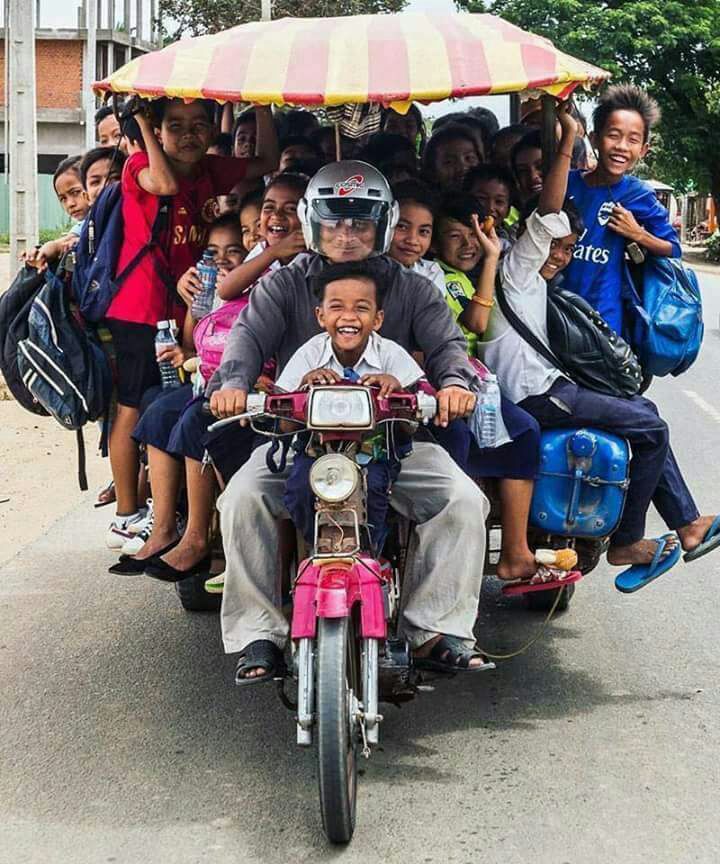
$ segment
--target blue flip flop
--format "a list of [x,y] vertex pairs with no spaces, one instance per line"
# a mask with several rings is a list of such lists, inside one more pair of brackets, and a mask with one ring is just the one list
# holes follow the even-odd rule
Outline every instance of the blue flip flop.
[[657,548],[652,560],[649,564],[641,565],[634,565],[621,573],[616,577],[615,584],[616,589],[623,593],[633,593],[667,572],[678,563],[682,553],[682,548],[679,541],[673,550],[663,557],[667,545],[670,539],[677,536],[673,533],[654,539],[657,544]]
[[720,546],[720,514],[715,518],[700,544],[694,549],[688,552],[684,556],[684,561],[691,562],[714,550]]

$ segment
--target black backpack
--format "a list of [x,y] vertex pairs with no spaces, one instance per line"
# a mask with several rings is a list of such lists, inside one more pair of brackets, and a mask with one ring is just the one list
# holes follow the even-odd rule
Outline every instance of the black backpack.
[[31,304],[45,283],[45,276],[26,264],[18,273],[7,291],[0,296],[0,370],[11,393],[17,402],[28,411],[46,417],[49,413],[24,384],[18,366],[18,342],[28,336],[28,318]]
[[584,299],[564,288],[547,286],[547,312],[548,346],[529,329],[515,313],[505,295],[501,277],[496,282],[496,295],[501,311],[510,325],[541,355],[577,385],[613,397],[628,398],[638,394],[643,384],[642,367],[630,347]]
[[[94,331],[84,328],[72,313],[66,284],[51,271],[46,271],[45,283],[32,300],[27,321],[28,335],[18,342],[17,367],[25,386],[43,407],[65,428],[77,432],[78,444],[80,489],[87,489],[84,459],[85,453],[81,427],[102,417],[107,418],[112,392],[112,378],[109,362]],[[102,440],[106,440],[107,422],[105,422]]]

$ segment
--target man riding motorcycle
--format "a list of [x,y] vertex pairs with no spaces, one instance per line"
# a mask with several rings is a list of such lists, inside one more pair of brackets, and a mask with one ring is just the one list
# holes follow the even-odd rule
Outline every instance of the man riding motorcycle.
[[[291,265],[261,279],[231,333],[211,398],[211,412],[220,419],[244,412],[248,392],[267,358],[277,357],[280,370],[298,347],[319,332],[310,280],[328,262],[359,261],[374,255],[385,286],[383,335],[410,351],[423,351],[428,378],[437,389],[439,426],[470,414],[476,401],[470,388],[477,382],[467,359],[465,341],[442,296],[431,282],[386,256],[399,212],[386,179],[372,165],[348,160],[323,167],[311,181],[298,208],[307,247],[314,253],[299,256]],[[473,632],[480,591],[485,550],[485,520],[490,506],[483,492],[454,463],[442,447],[431,441],[417,441],[393,489],[391,507],[416,524],[417,544],[405,583],[403,627],[416,658],[430,657],[451,672],[480,670],[486,661],[474,648]],[[221,618],[225,652],[241,652],[236,675],[238,683],[267,681],[283,669],[282,653],[289,631],[281,609],[278,520],[288,517],[282,502],[287,472],[272,473],[265,462],[269,445],[257,448],[217,500],[227,563]]]

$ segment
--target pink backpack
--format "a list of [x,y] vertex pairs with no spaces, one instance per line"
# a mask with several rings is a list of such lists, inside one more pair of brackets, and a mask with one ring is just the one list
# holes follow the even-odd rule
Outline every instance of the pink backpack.
[[249,298],[246,294],[238,298],[227,302],[201,319],[197,324],[193,332],[193,337],[200,363],[200,371],[205,381],[208,382],[221,363],[223,352],[231,329],[241,311],[248,305]]

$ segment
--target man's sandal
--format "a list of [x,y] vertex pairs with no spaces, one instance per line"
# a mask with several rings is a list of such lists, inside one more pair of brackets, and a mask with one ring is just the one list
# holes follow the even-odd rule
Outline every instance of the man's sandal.
[[[256,640],[248,645],[241,654],[236,667],[235,678],[235,683],[239,686],[263,683],[284,677],[286,673],[286,667],[282,650],[274,643],[268,640]],[[251,677],[247,677],[245,673],[250,670],[259,668],[265,670],[263,674]]]
[[[494,663],[490,661],[480,652],[473,648],[468,648],[464,641],[456,637],[445,635],[435,643],[427,657],[414,657],[413,662],[416,669],[436,672],[446,674],[454,674],[458,672],[479,672],[496,668]],[[483,662],[476,666],[469,666],[470,662],[479,657]]]

